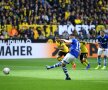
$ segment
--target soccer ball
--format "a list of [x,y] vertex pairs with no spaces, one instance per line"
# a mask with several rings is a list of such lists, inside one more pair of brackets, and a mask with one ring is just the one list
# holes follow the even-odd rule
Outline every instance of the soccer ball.
[[7,75],[10,73],[10,68],[6,67],[3,69],[3,73]]

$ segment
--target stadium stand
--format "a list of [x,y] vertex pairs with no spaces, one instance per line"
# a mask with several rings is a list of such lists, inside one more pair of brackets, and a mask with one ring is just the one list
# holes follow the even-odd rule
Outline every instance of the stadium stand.
[[[42,39],[53,39],[56,34],[58,34],[58,25],[64,25],[71,24],[75,26],[76,25],[83,25],[81,24],[88,25],[96,25],[96,27],[95,29],[91,29],[90,28],[88,36],[87,34],[83,29],[83,27],[78,34],[75,34],[81,38],[79,39],[86,38],[95,38],[99,31],[101,30],[105,30],[105,31],[108,35],[108,1],[106,0],[1,0],[0,5],[0,39],[15,38],[23,38]],[[67,38],[68,34],[67,32],[64,32],[63,35],[64,38]]]

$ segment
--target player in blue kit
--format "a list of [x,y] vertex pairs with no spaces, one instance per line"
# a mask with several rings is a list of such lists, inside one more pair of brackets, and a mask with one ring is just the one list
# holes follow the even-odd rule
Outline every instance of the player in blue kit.
[[70,40],[60,39],[63,41],[68,45],[70,45],[70,49],[69,53],[66,54],[66,55],[61,62],[57,63],[52,66],[46,66],[47,70],[50,69],[57,67],[62,66],[62,68],[66,76],[65,80],[71,80],[71,79],[68,73],[66,66],[66,64],[72,63],[77,57],[78,59],[78,57],[80,53],[80,44],[78,40],[77,40],[73,34],[72,34],[69,36]]
[[[98,44],[99,46],[97,54],[98,54],[97,60],[98,62],[98,66],[94,69],[100,69],[98,68],[104,69],[102,70],[106,69],[106,65],[108,54],[108,36],[107,34],[106,36],[104,31],[100,31],[100,35],[97,37],[98,41]],[[104,56],[104,66],[101,68],[101,57],[102,53]]]

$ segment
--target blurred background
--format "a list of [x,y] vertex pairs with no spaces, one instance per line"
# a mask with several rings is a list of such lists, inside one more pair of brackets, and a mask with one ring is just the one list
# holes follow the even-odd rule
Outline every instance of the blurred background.
[[[61,37],[67,39],[70,33],[67,32],[69,32],[68,29],[69,26],[73,26],[74,28],[70,31],[73,33],[80,39],[95,39],[97,35],[98,35],[100,30],[104,30],[107,35],[108,33],[108,1],[106,0],[0,0],[0,39],[28,39],[28,38],[33,40],[36,42],[46,42],[53,43],[56,35],[60,35]],[[62,28],[60,28],[61,24],[63,26],[67,25],[65,29],[64,28],[62,32]],[[93,28],[89,28],[90,25],[94,25],[94,27]],[[77,26],[80,25],[81,25],[79,31],[77,27]],[[88,28],[83,27],[82,25],[84,25],[88,27]]]

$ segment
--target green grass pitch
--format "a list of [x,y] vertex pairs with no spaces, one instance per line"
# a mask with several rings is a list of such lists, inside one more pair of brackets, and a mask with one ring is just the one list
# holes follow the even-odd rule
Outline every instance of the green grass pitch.
[[[78,60],[74,61],[76,62],[76,70],[72,70],[71,65],[72,64],[67,65],[68,70],[71,78],[73,80],[68,81],[64,80],[65,78],[65,76],[61,68],[61,67],[56,68],[51,70],[46,70],[45,66],[47,65],[51,65],[57,62],[57,60],[55,59],[31,59],[23,60],[25,59],[20,60],[16,60],[16,59],[14,60],[0,60],[0,90],[108,90],[108,69],[104,70],[94,70],[95,66],[96,68],[97,63],[96,59],[89,59],[90,65],[91,63],[91,67],[89,70],[85,70],[85,68]],[[4,67],[8,67],[12,70],[11,71],[9,75],[4,75],[2,71]]]

